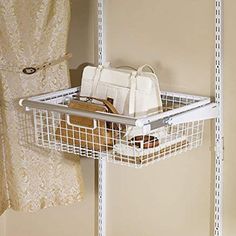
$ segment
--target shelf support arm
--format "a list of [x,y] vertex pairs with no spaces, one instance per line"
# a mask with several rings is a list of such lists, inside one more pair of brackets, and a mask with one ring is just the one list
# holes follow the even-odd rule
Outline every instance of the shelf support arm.
[[215,103],[211,103],[204,106],[190,110],[191,111],[184,112],[169,118],[169,119],[165,120],[168,125],[175,125],[183,123],[198,121],[203,120],[214,119],[218,117],[219,113],[219,109],[217,104]]

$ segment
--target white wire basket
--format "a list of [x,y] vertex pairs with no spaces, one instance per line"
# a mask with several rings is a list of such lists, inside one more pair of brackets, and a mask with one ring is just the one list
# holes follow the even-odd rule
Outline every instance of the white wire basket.
[[[210,103],[210,98],[169,92],[162,92],[161,95],[163,106],[163,112],[157,114],[153,114],[146,117],[136,118],[102,112],[93,112],[75,109],[68,107],[68,103],[72,100],[75,95],[78,96],[80,91],[80,87],[74,88],[42,95],[20,100],[20,105],[24,106],[28,112],[32,112],[34,120],[34,128],[35,142],[38,146],[42,147],[75,154],[90,158],[101,159],[120,164],[136,167],[146,166],[157,161],[185,152],[198,147],[202,144],[204,125],[204,119],[215,118],[217,111],[216,103]],[[95,127],[87,127],[72,121],[78,116],[91,119]],[[132,138],[129,137],[128,132],[133,129],[139,129],[139,135]]]

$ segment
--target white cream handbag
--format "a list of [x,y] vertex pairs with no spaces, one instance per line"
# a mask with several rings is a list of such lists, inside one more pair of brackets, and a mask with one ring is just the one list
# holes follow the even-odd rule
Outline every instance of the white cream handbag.
[[[120,114],[126,115],[134,117],[142,117],[148,114],[160,111],[162,110],[162,105],[160,93],[159,83],[158,79],[151,66],[147,65],[143,65],[136,70],[125,70],[117,69],[109,67],[101,66],[96,67],[88,66],[84,69],[82,78],[81,95],[84,96],[90,96],[103,99],[109,99],[109,101],[112,101],[114,106]],[[151,70],[151,72],[144,72],[145,67]]]

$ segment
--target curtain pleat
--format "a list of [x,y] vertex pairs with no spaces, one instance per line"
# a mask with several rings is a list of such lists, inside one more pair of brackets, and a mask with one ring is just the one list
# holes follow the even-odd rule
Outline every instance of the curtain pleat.
[[66,61],[60,63],[31,75],[27,75],[22,73],[13,72],[11,68],[19,68],[29,65],[41,65],[65,55],[70,17],[70,4],[69,0],[62,0],[58,1],[50,0],[24,0],[20,1],[16,0],[0,0],[0,69],[0,95],[1,117],[0,127],[1,137],[0,153],[1,157],[0,162],[0,215],[8,207],[17,210],[30,212],[49,207],[60,205],[67,205],[80,201],[83,196],[83,184],[80,164],[78,158],[72,155],[59,153],[59,152],[39,148],[34,145],[33,122],[32,117],[30,112],[26,113],[18,104],[20,98],[67,88],[70,86],[69,79],[68,66]]

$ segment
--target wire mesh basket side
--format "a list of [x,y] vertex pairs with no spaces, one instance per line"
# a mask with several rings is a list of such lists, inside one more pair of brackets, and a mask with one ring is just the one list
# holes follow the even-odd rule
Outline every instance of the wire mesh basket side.
[[[195,122],[191,122],[172,126],[168,126],[157,129],[153,131],[147,135],[140,135],[141,141],[135,142],[130,142],[130,140],[119,140],[119,144],[116,144],[113,149],[112,161],[117,163],[118,162],[129,165],[140,166],[147,165],[154,162],[185,152],[198,147],[202,144],[204,124],[204,121],[199,121]],[[153,145],[153,138],[157,138],[158,145]]]
[[[139,167],[167,158],[198,147],[202,144],[204,121],[197,121],[162,127],[151,131],[118,123],[101,120],[96,120],[96,126],[91,125],[85,126],[75,123],[71,124],[68,120],[73,120],[73,116],[68,116],[62,113],[47,110],[33,109],[35,133],[36,142],[39,146],[56,150],[72,153],[94,159],[105,158],[111,162],[117,163],[130,166]],[[163,112],[175,109],[195,102],[195,99],[166,95],[162,95],[163,108]],[[53,101],[61,105],[68,106],[68,95],[62,98]],[[135,132],[136,136],[130,135],[130,130]]]

